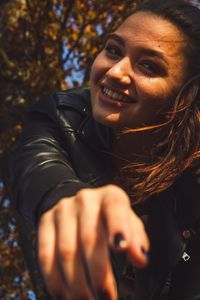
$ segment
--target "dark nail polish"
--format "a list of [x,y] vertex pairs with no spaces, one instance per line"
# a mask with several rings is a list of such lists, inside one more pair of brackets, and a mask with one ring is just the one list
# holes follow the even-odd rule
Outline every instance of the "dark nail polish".
[[118,233],[116,234],[115,234],[113,242],[115,248],[120,249],[126,249],[127,247],[127,242],[124,237],[123,234],[119,233]]

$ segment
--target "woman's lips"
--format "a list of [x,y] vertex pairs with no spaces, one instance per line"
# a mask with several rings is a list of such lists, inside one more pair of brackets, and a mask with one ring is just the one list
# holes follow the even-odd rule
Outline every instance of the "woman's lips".
[[111,89],[107,88],[103,86],[104,87],[101,87],[99,94],[99,99],[100,101],[115,107],[122,108],[127,106],[132,102],[123,102],[122,100],[114,99],[108,95],[107,96],[106,92],[109,93],[108,91],[112,92],[113,94],[117,94],[117,92],[115,92]]

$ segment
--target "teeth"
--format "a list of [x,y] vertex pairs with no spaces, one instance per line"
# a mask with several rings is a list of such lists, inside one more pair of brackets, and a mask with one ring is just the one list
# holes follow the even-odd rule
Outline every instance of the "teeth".
[[129,98],[127,97],[125,97],[122,95],[109,89],[105,87],[103,87],[103,93],[107,96],[114,100],[117,100],[122,102],[129,103],[131,102]]

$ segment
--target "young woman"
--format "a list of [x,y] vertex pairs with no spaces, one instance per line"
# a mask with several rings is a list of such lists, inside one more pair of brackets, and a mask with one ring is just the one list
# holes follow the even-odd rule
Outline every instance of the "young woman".
[[199,162],[200,150],[200,10],[182,1],[158,0],[149,0],[143,4],[110,35],[103,49],[95,59],[91,71],[91,88],[59,92],[42,100],[29,111],[24,131],[12,158],[12,186],[15,205],[26,219],[36,225],[38,233],[38,252],[40,265],[47,288],[52,299],[137,299],[141,300],[176,299],[186,300],[200,299],[200,173]]

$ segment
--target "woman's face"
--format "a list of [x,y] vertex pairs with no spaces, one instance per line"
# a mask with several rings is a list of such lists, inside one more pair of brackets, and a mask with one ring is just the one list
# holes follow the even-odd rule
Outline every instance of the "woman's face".
[[186,38],[173,24],[155,15],[145,12],[139,12],[134,14],[124,21],[120,27],[110,36],[104,48],[96,58],[93,64],[91,72],[91,89],[92,107],[94,118],[101,123],[114,128],[133,128],[157,124],[163,121],[163,113],[168,111],[169,105],[185,81],[185,75],[186,63],[184,55],[184,48],[186,44]]

